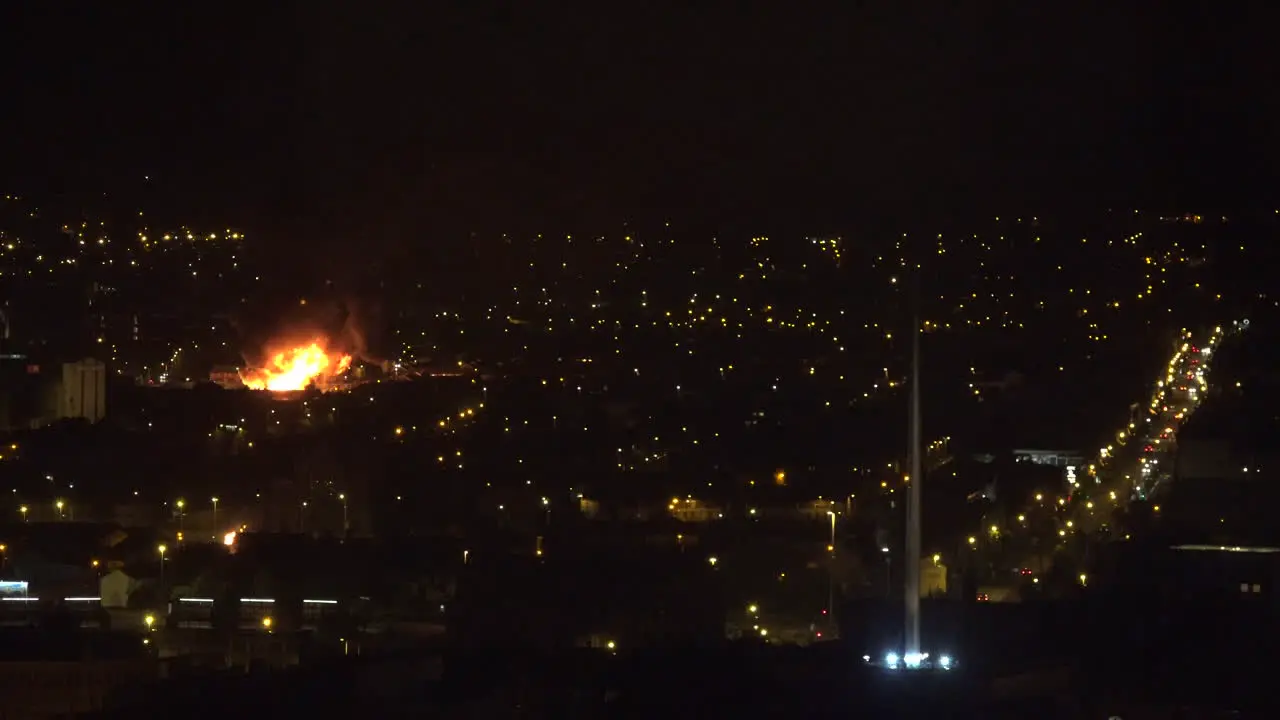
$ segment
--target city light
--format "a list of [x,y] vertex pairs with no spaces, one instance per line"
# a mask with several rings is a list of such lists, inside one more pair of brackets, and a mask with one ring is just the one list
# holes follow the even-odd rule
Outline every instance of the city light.
[[[127,527],[128,541],[95,538],[69,556],[88,580],[110,586],[122,573],[160,576],[125,605],[152,608],[145,625],[204,622],[209,600],[211,563],[253,563],[259,545],[298,548],[282,562],[303,574],[362,577],[369,572],[435,595],[413,621],[461,623],[466,606],[450,594],[512,550],[534,573],[564,572],[564,583],[610,584],[609,575],[574,567],[581,547],[600,551],[611,572],[624,572],[635,542],[688,592],[732,587],[726,636],[777,645],[839,639],[849,595],[896,598],[920,566],[921,596],[972,592],[985,603],[1096,594],[1110,585],[1091,550],[1102,540],[1119,543],[1186,514],[1164,494],[1176,480],[1187,424],[1216,393],[1253,391],[1213,374],[1248,321],[1180,331],[1175,323],[1255,302],[1263,288],[1226,289],[1200,266],[1219,258],[1179,233],[1143,232],[1126,210],[1123,223],[990,216],[954,233],[700,235],[679,223],[615,223],[586,236],[557,231],[467,234],[443,270],[415,258],[386,264],[356,292],[341,273],[311,274],[310,254],[342,267],[374,263],[357,237],[340,249],[301,248],[289,262],[266,262],[256,236],[230,227],[158,226],[147,200],[129,199],[126,219],[4,199],[17,225],[0,212],[0,275],[19,300],[41,288],[66,288],[79,315],[66,332],[112,376],[101,394],[107,410],[64,418],[96,428],[82,449],[47,441],[58,418],[23,418],[14,441],[0,442],[0,464],[15,478],[10,500],[30,532],[14,527],[0,550],[14,578],[43,550],[33,538],[42,524]],[[241,628],[270,630],[279,611],[289,630],[348,611],[348,601],[305,599],[298,619],[287,608],[298,591],[248,573],[239,592],[279,596],[242,598]],[[896,418],[909,405],[907,351],[916,328],[922,332],[928,428],[920,471],[908,460]],[[903,542],[900,524],[908,494],[921,485],[956,489],[925,549]],[[952,655],[923,653],[914,638],[867,662],[905,670],[954,667]],[[68,383],[72,356],[42,351],[4,377]],[[417,538],[442,539],[430,589],[385,558],[422,556]],[[46,330],[16,300],[3,310],[28,349]],[[355,584],[350,609],[381,616],[388,591]],[[1024,436],[1070,446],[1009,453]],[[1265,462],[1241,458],[1231,472],[1266,477]],[[443,231],[396,224],[407,238]],[[615,649],[600,635],[564,640]],[[9,608],[31,600],[16,591],[3,593]],[[919,305],[917,328],[902,310]]]

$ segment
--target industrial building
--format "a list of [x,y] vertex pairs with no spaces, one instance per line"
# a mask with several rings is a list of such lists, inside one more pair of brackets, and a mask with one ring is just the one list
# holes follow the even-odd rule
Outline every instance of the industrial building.
[[76,362],[48,365],[20,353],[0,353],[0,432],[39,428],[59,420],[77,418],[93,423],[101,421],[106,415],[106,372],[104,363],[88,358]]

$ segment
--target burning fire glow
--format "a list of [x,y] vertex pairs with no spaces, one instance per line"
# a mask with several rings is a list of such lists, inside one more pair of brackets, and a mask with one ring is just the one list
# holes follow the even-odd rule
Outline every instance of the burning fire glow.
[[250,389],[282,392],[303,390],[314,384],[323,387],[328,382],[345,372],[350,366],[352,359],[350,355],[328,352],[319,340],[307,344],[274,353],[263,367],[246,369],[240,372],[241,381]]

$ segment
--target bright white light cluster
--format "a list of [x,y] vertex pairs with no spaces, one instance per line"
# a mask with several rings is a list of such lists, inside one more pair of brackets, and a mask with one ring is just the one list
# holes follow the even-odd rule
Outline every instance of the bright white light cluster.
[[[896,652],[890,651],[884,655],[882,662],[884,668],[890,670],[897,670],[902,669],[907,670],[934,669],[949,670],[955,667],[955,662],[950,654],[941,654],[936,659],[932,659],[930,653],[922,652],[900,654]],[[872,663],[872,658],[868,655],[863,655],[864,662]]]

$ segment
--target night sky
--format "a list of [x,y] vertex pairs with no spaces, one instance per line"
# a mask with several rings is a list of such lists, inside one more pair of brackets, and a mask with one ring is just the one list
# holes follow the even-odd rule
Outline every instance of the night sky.
[[1257,2],[1236,11],[1213,3],[951,3],[945,2],[743,3],[744,10],[720,3],[542,3],[481,10],[476,3],[344,3],[296,0],[264,3],[26,3],[0,11],[3,181],[13,190],[143,197],[156,212],[181,212],[272,229],[273,242],[324,242],[330,234],[393,243],[422,230],[616,228],[623,219],[668,219],[719,227],[766,223],[803,230],[843,226],[871,215],[912,219],[997,210],[1264,203],[1277,178],[1277,58],[1267,49],[1277,11]]

